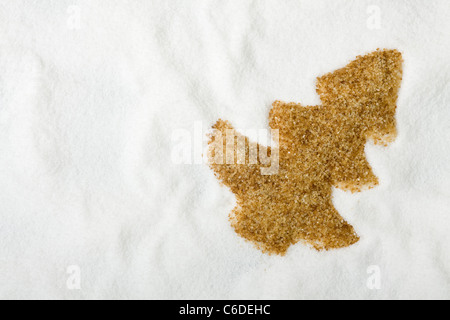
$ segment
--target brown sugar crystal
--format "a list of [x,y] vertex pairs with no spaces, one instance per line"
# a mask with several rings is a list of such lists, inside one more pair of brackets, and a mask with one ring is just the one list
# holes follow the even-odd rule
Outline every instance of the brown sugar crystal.
[[[262,175],[260,169],[268,165],[259,159],[252,164],[249,159],[249,146],[255,146],[245,137],[234,131],[236,137],[231,146],[235,150],[232,163],[225,161],[226,154],[217,153],[216,145],[223,142],[223,148],[230,148],[225,139],[219,141],[216,136],[211,136],[209,154],[210,166],[219,180],[236,195],[237,205],[230,215],[230,221],[237,234],[254,243],[260,249],[267,253],[284,255],[290,246],[301,241],[319,250],[326,250],[346,247],[358,242],[359,238],[353,227],[342,218],[332,204],[332,188],[336,187],[353,192],[357,192],[377,186],[378,180],[365,156],[365,143],[371,138],[375,143],[385,145],[396,138],[396,103],[402,78],[402,54],[395,50],[378,50],[370,54],[358,58],[343,68],[318,78],[317,90],[323,105],[306,107],[295,103],[274,102],[269,118],[270,127],[279,131],[279,143],[276,147],[279,155],[279,166],[276,174]],[[235,130],[228,121],[220,120],[212,127],[224,136]],[[245,161],[238,162],[239,153],[237,146],[240,137],[245,141]],[[256,146],[269,154],[273,152],[271,147]],[[217,161],[218,157],[224,157],[223,161]]]

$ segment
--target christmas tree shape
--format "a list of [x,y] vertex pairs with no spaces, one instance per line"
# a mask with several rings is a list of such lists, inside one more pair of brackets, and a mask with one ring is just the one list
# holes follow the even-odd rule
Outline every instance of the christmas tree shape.
[[[279,145],[272,148],[258,145],[237,132],[229,122],[220,120],[212,127],[221,135],[212,135],[209,144],[209,154],[210,166],[218,179],[236,195],[237,205],[230,215],[230,222],[236,233],[255,244],[258,248],[267,253],[284,255],[290,246],[300,241],[319,250],[325,250],[347,247],[359,241],[359,237],[352,226],[344,220],[334,207],[332,201],[332,191],[334,187],[353,192],[359,192],[376,186],[379,182],[365,156],[365,145],[370,138],[377,144],[386,145],[394,140],[397,134],[395,116],[397,99],[402,77],[402,54],[395,50],[378,50],[365,56],[361,56],[343,68],[318,78],[317,88],[322,104],[318,106],[304,106],[294,103],[274,102],[269,117],[269,126],[279,132]],[[249,160],[249,151],[253,147],[270,155],[277,151],[279,163],[276,174],[263,174],[261,170],[269,166],[260,156],[255,163]],[[227,152],[217,153],[218,144],[225,149],[233,148],[232,161],[226,160]],[[224,137],[231,132],[235,134],[233,141],[217,138]],[[245,149],[238,149],[239,141],[245,141]]]

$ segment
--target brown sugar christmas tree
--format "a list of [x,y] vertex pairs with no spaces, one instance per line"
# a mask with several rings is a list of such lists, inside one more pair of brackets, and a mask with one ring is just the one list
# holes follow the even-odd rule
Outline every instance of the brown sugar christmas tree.
[[[290,246],[300,241],[322,250],[346,247],[358,242],[359,238],[352,226],[345,221],[334,207],[332,201],[332,187],[357,192],[376,186],[379,182],[365,156],[365,143],[371,138],[375,143],[386,145],[396,138],[396,103],[402,78],[402,54],[395,50],[378,50],[365,56],[359,57],[344,68],[318,78],[317,90],[323,104],[319,106],[304,106],[294,103],[275,102],[269,116],[270,127],[279,131],[279,145],[273,149],[252,143],[245,137],[236,132],[228,121],[219,120],[213,127],[223,137],[235,133],[234,140],[218,139],[219,135],[211,136],[209,152],[210,165],[219,180],[236,195],[237,205],[230,215],[231,226],[242,237],[256,244],[258,248],[268,253],[285,254]],[[260,170],[268,167],[268,163],[259,157],[255,163],[249,159],[252,146],[269,155],[277,153],[279,163],[275,174],[263,174]],[[232,159],[227,158],[226,148],[233,148]],[[238,149],[239,141],[245,141],[245,149]],[[224,152],[217,152],[219,144]]]

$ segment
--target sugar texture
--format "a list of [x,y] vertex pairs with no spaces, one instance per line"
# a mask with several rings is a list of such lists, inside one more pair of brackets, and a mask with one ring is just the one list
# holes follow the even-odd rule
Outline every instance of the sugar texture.
[[[448,0],[393,1],[389,0],[307,0],[285,1],[153,0],[149,1],[55,0],[0,1],[0,298],[95,299],[102,298],[195,299],[419,299],[450,299],[450,124],[450,6]],[[299,243],[290,247],[285,256],[266,255],[237,234],[226,219],[238,201],[232,192],[220,184],[207,164],[179,165],[172,162],[173,133],[179,129],[194,133],[194,123],[201,122],[205,131],[219,119],[227,119],[236,128],[270,129],[268,115],[274,100],[300,102],[307,107],[322,104],[316,90],[316,77],[340,68],[357,56],[370,53],[378,48],[398,49],[404,57],[403,79],[397,103],[397,139],[386,148],[369,142],[364,151],[379,184],[376,188],[356,194],[333,188],[332,199],[335,208],[361,238],[356,244],[342,249],[319,252]],[[380,290],[368,286],[375,266],[380,270]],[[77,269],[80,273],[80,291],[72,283]]]

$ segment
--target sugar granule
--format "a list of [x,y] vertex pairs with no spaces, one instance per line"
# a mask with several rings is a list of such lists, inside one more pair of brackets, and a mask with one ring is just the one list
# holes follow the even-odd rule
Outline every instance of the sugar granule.
[[[260,168],[266,166],[258,159],[257,164],[250,164],[248,156],[250,140],[236,132],[234,164],[218,164],[215,150],[216,138],[211,135],[209,153],[210,165],[218,179],[236,195],[237,205],[230,215],[230,221],[236,233],[255,244],[266,253],[284,255],[290,246],[301,241],[319,250],[347,247],[359,241],[359,237],[352,226],[342,218],[332,204],[332,188],[336,187],[353,192],[357,192],[376,186],[379,182],[365,156],[365,144],[369,138],[377,144],[387,145],[396,138],[396,103],[402,78],[402,54],[396,50],[378,50],[365,56],[361,56],[343,68],[318,78],[317,90],[323,105],[305,107],[295,103],[274,102],[269,117],[270,128],[279,130],[279,172],[274,175],[261,175]],[[245,164],[237,164],[237,140],[244,137],[246,144]],[[234,128],[228,121],[219,120],[213,127],[224,135]],[[271,148],[258,145],[264,151],[271,153]],[[227,145],[223,140],[225,150]]]

